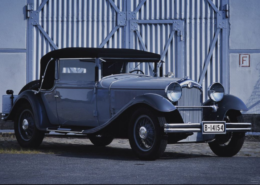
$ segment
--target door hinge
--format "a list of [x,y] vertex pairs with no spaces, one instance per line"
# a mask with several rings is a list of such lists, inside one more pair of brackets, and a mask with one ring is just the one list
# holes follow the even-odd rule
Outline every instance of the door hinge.
[[226,13],[226,18],[229,18],[229,5],[227,4],[225,5],[224,6],[224,10]]
[[224,29],[228,27],[228,19],[226,17],[226,12],[224,11],[218,11],[217,16],[217,28]]
[[27,4],[26,9],[26,18],[30,18],[30,12],[33,11],[33,4]]

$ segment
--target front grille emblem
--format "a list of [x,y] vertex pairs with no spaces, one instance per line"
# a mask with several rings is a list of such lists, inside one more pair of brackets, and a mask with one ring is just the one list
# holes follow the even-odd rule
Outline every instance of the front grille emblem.
[[192,88],[193,87],[193,83],[191,82],[188,83],[188,88]]

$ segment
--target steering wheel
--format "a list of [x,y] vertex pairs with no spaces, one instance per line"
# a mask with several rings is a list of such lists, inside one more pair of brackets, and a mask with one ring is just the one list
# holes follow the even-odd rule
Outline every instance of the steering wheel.
[[137,72],[138,75],[138,72],[142,72],[140,73],[143,74],[145,73],[143,71],[139,69],[136,69],[129,72],[130,73]]

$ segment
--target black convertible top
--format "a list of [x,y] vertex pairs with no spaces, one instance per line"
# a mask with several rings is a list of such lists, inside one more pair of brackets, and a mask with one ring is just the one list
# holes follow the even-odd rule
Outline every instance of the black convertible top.
[[57,50],[48,53],[44,56],[41,59],[41,72],[40,79],[44,73],[44,71],[49,60],[53,58],[53,59],[60,58],[101,58],[105,60],[119,60],[123,61],[140,62],[159,62],[160,58],[160,55],[158,54],[153,53],[144,51],[129,49],[124,49],[92,48],[66,48]]

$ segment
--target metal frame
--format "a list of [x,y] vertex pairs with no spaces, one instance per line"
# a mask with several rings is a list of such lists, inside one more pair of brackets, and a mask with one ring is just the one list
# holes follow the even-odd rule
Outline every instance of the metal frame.
[[[184,66],[182,65],[184,61],[183,62],[184,56],[184,21],[180,20],[134,20],[130,21],[131,31],[135,33],[138,38],[139,42],[145,52],[147,49],[144,42],[142,37],[138,29],[138,24],[172,24],[172,30],[163,50],[161,54],[160,62],[158,64],[157,69],[158,73],[157,76],[160,76],[159,71],[160,66],[161,68],[162,63],[161,61],[163,60],[168,50],[169,46],[173,39],[175,33],[177,33],[177,36],[180,37],[177,41],[177,48],[176,73],[176,77],[180,77],[180,78],[184,76]],[[133,44],[131,39],[130,46],[132,48],[133,48]],[[149,64],[150,69],[153,71],[151,64]]]
[[212,0],[207,0],[209,4],[214,11],[217,16],[217,30],[211,43],[208,55],[205,60],[203,69],[200,75],[199,79],[199,83],[201,83],[202,84],[206,74],[210,61],[211,58],[218,39],[219,34],[222,32],[222,79],[222,83],[225,88],[229,93],[229,78],[228,71],[229,67],[228,60],[228,33],[229,29],[228,24],[228,13],[227,15],[228,7],[228,1],[230,0],[222,0],[222,4],[220,10],[213,4]]
[[[172,30],[168,39],[161,54],[161,60],[163,60],[167,52],[169,46],[173,39],[174,33],[175,35],[177,31],[177,36],[181,38],[177,40],[177,57],[175,69],[176,69],[176,77],[184,78],[184,39],[185,35],[184,28],[184,20],[137,20],[136,15],[139,10],[140,10],[147,0],[142,0],[136,8],[131,12],[131,0],[123,0],[123,9],[122,11],[118,8],[113,0],[106,0],[111,6],[115,11],[117,15],[117,24],[106,37],[98,46],[100,48],[104,47],[105,45],[120,28],[124,29],[123,30],[123,48],[133,48],[133,39],[134,35],[136,35],[143,50],[147,51],[147,47],[146,47],[141,34],[138,30],[138,24],[172,24]],[[222,0],[220,10],[213,4],[212,0],[207,0],[208,4],[215,12],[217,20],[217,30],[210,46],[208,55],[205,60],[204,65],[199,78],[199,83],[202,84],[207,72],[208,67],[215,47],[218,40],[218,37],[221,33],[222,37],[222,65],[221,63],[222,71],[222,82],[224,87],[229,91],[229,85],[228,56],[229,52],[228,47],[228,31],[229,31],[227,18],[228,14],[228,4],[229,0]],[[40,32],[44,37],[49,42],[52,49],[58,49],[58,47],[49,36],[43,28],[39,23],[39,13],[50,0],[43,0],[40,6],[34,12],[33,7],[34,0],[27,0],[27,18],[29,18],[28,24],[27,41],[27,82],[28,82],[38,77],[37,71],[33,70],[38,67],[33,62],[33,30],[35,28],[40,31]],[[149,67],[152,73],[154,72],[153,66],[149,63]],[[159,68],[163,63],[159,62],[157,67]],[[158,73],[157,76],[161,76]]]

